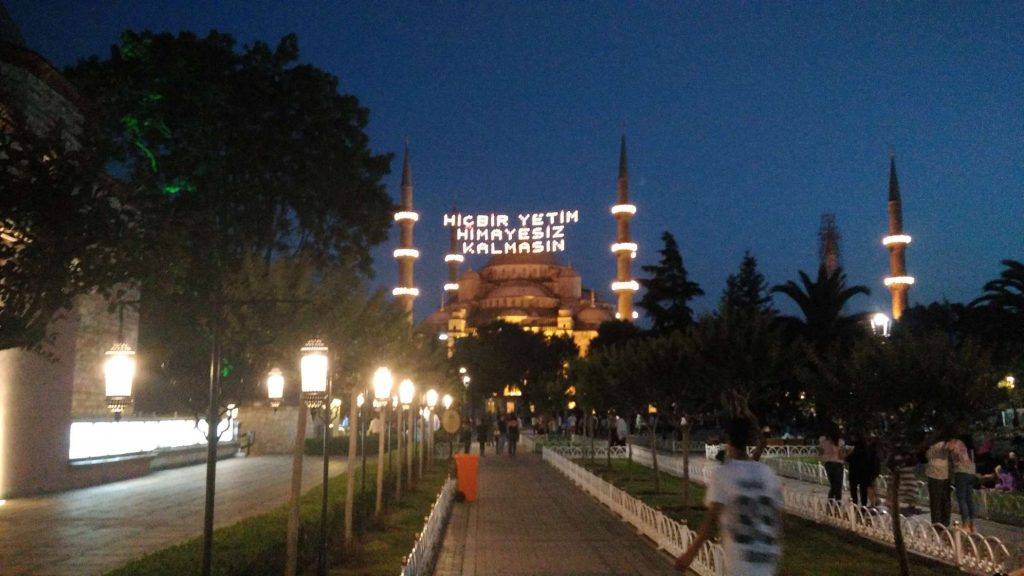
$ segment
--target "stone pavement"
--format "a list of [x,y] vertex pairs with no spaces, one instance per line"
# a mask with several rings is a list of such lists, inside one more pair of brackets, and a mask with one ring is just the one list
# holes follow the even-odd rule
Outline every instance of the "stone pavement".
[[[4,576],[87,576],[103,574],[139,557],[202,535],[205,499],[205,464],[152,473],[145,477],[39,497],[10,500],[0,508],[0,573]],[[291,456],[255,456],[246,458],[238,457],[218,462],[214,521],[216,527],[228,526],[250,516],[268,511],[287,503],[291,479]],[[303,492],[317,485],[322,477],[322,458],[306,457],[303,470]],[[345,461],[333,460],[328,473],[334,476],[345,471]]]
[[658,575],[679,574],[672,570],[670,557],[634,531],[631,527],[583,492],[539,457],[522,449],[517,456],[495,455],[492,448],[480,461],[478,499],[475,503],[455,502],[434,576],[606,575]]

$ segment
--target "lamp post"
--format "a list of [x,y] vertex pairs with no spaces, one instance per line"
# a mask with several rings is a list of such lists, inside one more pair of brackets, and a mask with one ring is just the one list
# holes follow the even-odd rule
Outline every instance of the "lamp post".
[[398,399],[401,406],[398,421],[398,463],[396,479],[396,501],[400,500],[401,494],[402,458],[405,457],[406,461],[407,483],[411,488],[412,478],[412,453],[411,449],[412,437],[407,439],[403,449],[403,412],[407,412],[408,427],[411,435],[412,427],[412,413],[410,409],[415,393],[415,386],[410,379],[404,379],[399,385],[399,392]]
[[106,402],[107,406],[113,413],[115,421],[120,421],[124,409],[131,405],[132,399],[131,395],[134,376],[136,367],[135,352],[129,345],[123,342],[119,342],[106,352],[107,357],[104,367]]
[[885,338],[889,337],[892,323],[890,318],[885,314],[880,312],[873,315],[870,320],[871,329],[873,334],[877,337]]
[[463,415],[464,419],[469,416],[467,409],[467,400],[468,388],[470,384],[471,378],[466,367],[460,367],[459,372],[461,376],[461,380],[463,387],[463,392],[462,405],[464,414]]
[[359,393],[357,397],[357,404],[359,412],[359,426],[360,442],[361,464],[361,488],[360,493],[364,495],[366,486],[366,453],[365,446],[366,432],[365,419],[363,413],[363,407],[365,403],[365,393]]
[[[1005,390],[1009,397],[1015,388],[1015,377],[1012,375],[1008,375],[998,382],[997,387],[1002,390]],[[1019,426],[1020,420],[1017,410],[1013,402],[1012,395],[1010,401],[1011,408],[1013,415],[1011,419],[1011,423],[1015,428]]]
[[[449,394],[445,394],[442,399],[442,405],[444,406],[446,414],[450,408],[453,403],[453,397]],[[449,449],[449,460],[451,460],[453,456],[452,433],[446,430],[448,439]]]
[[308,341],[301,349],[302,357],[300,362],[302,399],[314,414],[318,411],[322,413],[323,429],[323,478],[320,527],[320,540],[318,570],[319,576],[325,576],[327,572],[327,527],[328,473],[328,456],[327,445],[331,420],[330,407],[327,403],[329,388],[327,347],[322,340],[314,338]]
[[438,392],[434,389],[429,389],[425,396],[428,411],[427,428],[427,441],[428,457],[427,455],[428,468],[432,468],[434,459],[434,413],[439,397]]
[[268,399],[275,413],[281,404],[283,397],[285,382],[283,374],[281,370],[275,367],[268,374],[266,381]]
[[383,506],[384,449],[386,422],[386,412],[393,383],[393,377],[387,368],[381,367],[374,373],[373,382],[375,401],[380,410],[379,445],[377,459],[376,493],[375,516],[380,516]]

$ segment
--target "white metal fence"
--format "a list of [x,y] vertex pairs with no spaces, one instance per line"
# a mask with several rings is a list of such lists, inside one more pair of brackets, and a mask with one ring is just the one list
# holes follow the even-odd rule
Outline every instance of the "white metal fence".
[[424,529],[417,536],[411,551],[404,561],[400,576],[428,576],[432,574],[434,565],[444,537],[445,529],[452,507],[456,490],[456,480],[450,477],[444,485],[429,514],[425,519]]
[[[908,551],[954,566],[974,574],[987,574],[1008,569],[1013,559],[1009,550],[999,538],[969,533],[958,527],[950,528],[932,524],[927,520],[901,517],[902,530]],[[786,512],[817,522],[852,531],[862,536],[882,543],[893,544],[891,517],[887,511],[832,502],[821,496],[802,490],[784,488],[783,493]],[[683,477],[682,458],[659,454],[659,469],[674,476]],[[705,484],[716,464],[705,462],[690,462],[690,478]],[[646,448],[633,446],[633,459],[642,464],[652,465],[651,452]],[[776,460],[769,458],[765,462],[770,465]]]
[[[662,513],[598,477],[554,450],[545,448],[543,452],[543,458],[582,489],[635,527],[643,534],[655,542],[658,547],[673,556],[681,555],[697,535],[685,525],[666,516]],[[691,566],[692,570],[703,576],[724,576],[724,562],[723,551],[720,545],[707,542]]]

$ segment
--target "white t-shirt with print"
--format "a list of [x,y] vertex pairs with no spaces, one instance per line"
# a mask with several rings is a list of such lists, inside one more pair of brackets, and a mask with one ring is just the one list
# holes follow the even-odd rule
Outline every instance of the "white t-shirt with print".
[[720,503],[722,507],[719,522],[721,529],[726,568],[725,573],[729,576],[770,576],[775,575],[781,551],[781,511],[783,507],[780,482],[774,472],[763,463],[746,460],[730,460],[714,470],[708,485],[704,504]]

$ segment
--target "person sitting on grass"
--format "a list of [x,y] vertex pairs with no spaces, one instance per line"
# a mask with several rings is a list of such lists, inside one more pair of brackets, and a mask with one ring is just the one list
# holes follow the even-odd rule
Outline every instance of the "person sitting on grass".
[[685,572],[720,524],[725,560],[725,576],[773,576],[776,572],[781,552],[783,503],[780,480],[766,464],[748,459],[747,450],[755,431],[750,420],[736,417],[726,427],[727,461],[713,471],[707,486],[705,501],[707,510],[695,537],[688,548],[675,562],[675,569]]

